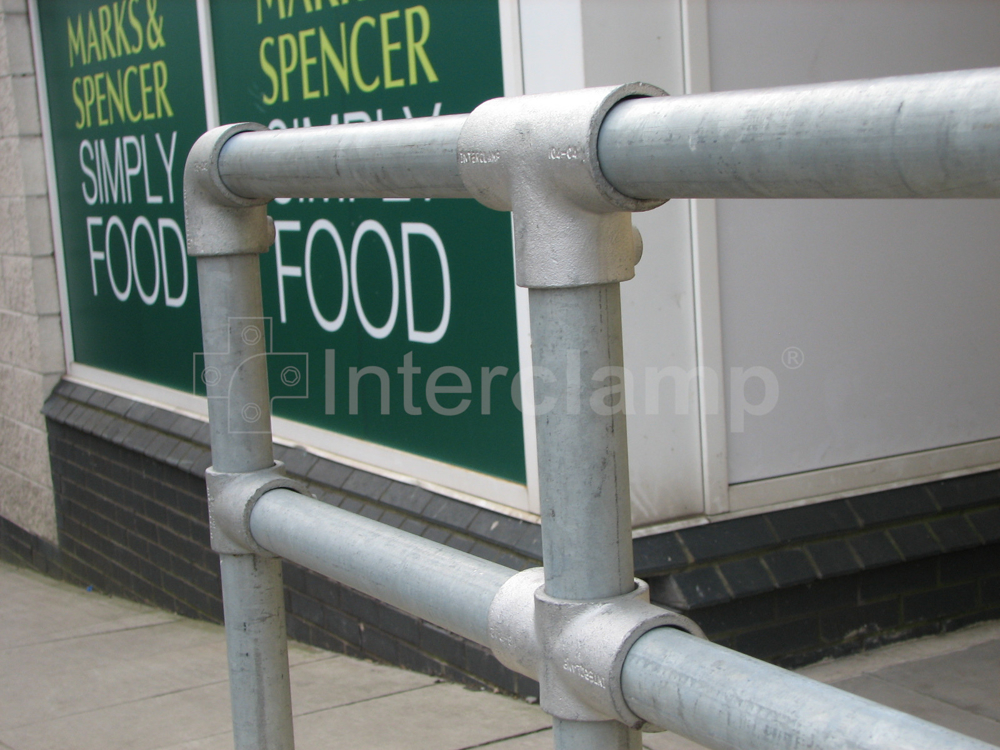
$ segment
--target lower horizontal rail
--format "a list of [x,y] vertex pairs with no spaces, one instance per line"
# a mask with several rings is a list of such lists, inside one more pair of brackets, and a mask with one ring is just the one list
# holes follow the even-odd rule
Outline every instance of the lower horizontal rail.
[[[652,725],[668,729],[716,750],[999,750],[993,746],[671,628],[658,628],[642,636],[627,654],[621,679],[628,708]],[[490,645],[489,610],[495,596],[515,571],[288,490],[276,489],[265,493],[254,506],[249,524],[254,538],[264,549],[484,646]]]
[[648,721],[717,750],[998,750],[989,744],[690,635],[677,629],[661,628],[649,632],[635,643],[625,661],[622,676],[624,695],[631,710]]
[[275,489],[264,494],[254,506],[251,517],[251,531],[256,542],[269,551],[452,632],[484,645],[489,643],[488,612],[497,591],[516,571],[332,506],[287,489]]

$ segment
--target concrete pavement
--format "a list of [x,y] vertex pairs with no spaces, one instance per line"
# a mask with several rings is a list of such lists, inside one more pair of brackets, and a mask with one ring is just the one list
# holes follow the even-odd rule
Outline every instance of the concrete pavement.
[[[67,585],[26,570],[0,563],[0,747],[4,750],[232,750],[223,628]],[[487,692],[469,690],[434,678],[290,643],[289,648],[297,749],[337,748],[399,750],[550,750],[550,719],[535,705]],[[992,622],[944,636],[925,638],[806,668],[803,673],[1000,746],[1000,622]],[[644,735],[648,750],[696,750],[701,747],[668,733]]]

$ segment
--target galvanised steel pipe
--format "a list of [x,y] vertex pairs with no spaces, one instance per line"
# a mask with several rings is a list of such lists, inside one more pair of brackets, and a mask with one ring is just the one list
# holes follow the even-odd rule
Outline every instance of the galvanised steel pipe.
[[540,406],[536,415],[545,589],[550,597],[572,600],[592,600],[619,596],[634,589],[634,576],[624,408],[614,402],[624,397],[621,393],[613,397],[607,383],[623,376],[620,289],[618,283],[558,289],[530,289],[533,368],[551,376],[535,378],[535,397]]
[[[715,750],[801,750],[805,748],[836,748],[842,750],[996,750],[993,746],[671,628],[658,628],[640,637],[628,653],[623,671],[623,689],[630,708],[650,724],[671,730]],[[250,518],[255,540],[269,551],[483,645],[489,645],[487,617],[494,596],[515,571],[326,504],[285,488],[266,492],[255,505]],[[614,722],[570,722],[557,720],[559,737],[565,747],[627,748],[639,736]]]
[[618,190],[635,198],[1000,198],[1000,69],[986,69],[815,85],[624,101],[611,110],[601,129],[597,150],[603,174]]
[[497,592],[516,571],[329,505],[287,489],[275,489],[264,494],[253,507],[250,523],[254,540],[267,550],[459,635],[485,645],[489,643],[489,608]]
[[284,130],[267,130],[241,134],[228,141],[219,155],[219,171],[227,187],[235,193],[246,198],[302,197],[359,198],[409,197],[414,198],[471,198],[459,174],[458,137],[468,115],[444,116]]
[[[212,158],[212,135],[200,138],[190,153],[185,172],[185,204],[190,254],[197,256],[204,359],[203,378],[208,399],[213,470],[234,474],[270,469],[274,464],[270,420],[270,402],[266,363],[268,334],[263,313],[258,253],[268,238],[254,237],[254,222],[219,196],[201,166]],[[294,746],[281,560],[224,545],[219,547],[213,530],[213,547],[220,551],[220,559],[235,750],[293,750]],[[216,241],[227,234],[217,228],[236,225],[237,231],[228,235],[236,245]],[[262,207],[248,209],[262,229]],[[202,231],[191,231],[199,223]]]
[[235,750],[293,750],[294,746],[282,572],[280,559],[251,554],[220,554],[224,614]]
[[660,628],[643,635],[631,648],[624,665],[622,678],[625,697],[632,710],[653,724],[675,732],[715,750],[997,750],[994,746],[802,676],[670,628]]
[[[597,392],[608,388],[604,377],[624,377],[619,283],[566,288],[529,290],[533,367],[555,377],[535,379],[536,400],[541,404],[536,417],[545,593],[556,599],[587,600],[616,597],[631,591],[634,586],[625,414]],[[642,734],[614,721],[572,721],[553,716],[553,737],[555,750],[640,750]]]
[[[198,257],[198,277],[205,356],[204,377],[208,398],[213,469],[231,473],[255,471],[273,466],[268,386],[259,263],[256,253]],[[290,750],[294,748],[281,560],[253,554],[222,554],[220,559],[235,747],[239,750]]]
[[[605,118],[597,145],[602,174],[622,193],[638,199],[699,198],[811,198],[1000,197],[1000,141],[995,130],[1000,106],[1000,68],[760,90],[624,100]],[[225,144],[220,157],[220,173],[229,190],[248,198],[299,197],[373,197],[454,198],[471,197],[459,174],[457,141],[467,115],[448,116],[237,134]]]
[[[759,101],[734,102],[736,94],[619,103],[607,118],[592,120],[595,126],[605,121],[599,137],[569,144],[535,141],[520,145],[516,137],[509,145],[521,149],[519,167],[508,173],[516,182],[526,179],[520,167],[551,177],[536,201],[568,210],[569,219],[588,218],[597,239],[598,217],[608,210],[628,211],[628,200],[708,196],[723,197],[908,197],[915,196],[996,197],[997,158],[989,114],[996,111],[996,71],[974,71],[966,73],[877,82],[812,87],[776,93],[768,106],[761,109]],[[209,210],[186,190],[186,200],[198,209],[188,216],[189,231],[201,238],[188,246],[205,245],[197,254],[260,252],[242,249],[242,201],[278,197],[465,197],[469,177],[481,193],[496,183],[494,171],[502,177],[511,154],[490,148],[461,151],[457,146],[465,121],[459,117],[268,133],[238,133],[218,148],[224,153],[212,165],[216,172],[191,172],[194,188],[211,178],[221,211]],[[571,466],[600,466],[604,480],[620,486],[607,503],[590,504],[599,513],[592,536],[606,563],[588,568],[593,585],[577,588],[575,574],[559,575],[559,567],[574,558],[563,534],[550,522],[574,507],[556,494],[543,503],[543,514],[550,512],[545,552],[549,595],[584,599],[599,595],[609,581],[622,580],[630,567],[626,546],[609,540],[609,531],[618,531],[622,500],[627,511],[627,476],[625,452],[617,447],[624,425],[611,419],[600,428],[607,438],[603,461],[584,438],[575,443],[566,428],[576,415],[570,408],[550,419],[539,413],[538,436],[566,436],[563,456],[544,472],[567,475]],[[566,324],[565,352],[573,350],[569,340],[594,324],[600,333],[579,348],[588,361],[613,368],[620,364],[620,326],[611,290],[618,291],[616,282],[627,277],[629,244],[617,223],[602,241],[584,249],[604,253],[604,240],[615,239],[618,264],[587,263],[577,270],[598,272],[599,278],[562,283],[560,274],[527,287],[582,286],[578,289],[532,289],[532,307],[549,312]],[[636,645],[625,664],[636,681],[626,685],[628,705],[643,719],[691,734],[685,716],[673,716],[656,696],[685,674],[681,666],[663,662],[663,669],[646,684],[645,666],[634,667],[644,652]],[[636,747],[639,735],[600,721],[566,721],[556,721],[556,744],[573,750]],[[359,580],[359,571],[338,571],[337,565],[325,568],[322,556],[308,562],[286,546],[291,538],[269,538],[266,520],[262,528],[253,530],[269,548],[337,577],[342,575],[373,592],[381,586],[386,599],[418,615],[439,622],[418,601],[408,601],[405,589],[394,589],[377,575],[370,581]],[[483,602],[510,572],[500,568],[496,578],[471,597],[472,613],[442,605],[455,630],[484,642]],[[737,666],[733,652],[708,644],[701,657],[715,660],[702,665],[703,696],[726,691],[727,674],[719,665]],[[700,736],[718,748],[734,748],[746,738],[757,747],[775,747],[765,721],[716,736],[702,727]],[[811,731],[782,700],[774,700],[775,726]],[[588,170],[609,182],[596,196],[575,179],[587,177]],[[237,704],[234,686],[234,717],[248,713],[248,697],[273,703],[251,689]],[[587,308],[583,323],[559,315],[560,304],[569,310],[578,301]],[[541,349],[548,347],[546,325],[533,311],[532,327]],[[705,119],[713,106],[728,111],[732,122],[724,127]],[[883,746],[882,737],[852,737],[853,747],[869,750]],[[279,602],[262,602],[260,617],[282,620]],[[274,658],[241,652],[235,658],[249,657],[248,666],[259,668]],[[959,744],[965,738],[949,733],[942,736],[948,748],[988,747]],[[808,737],[788,734],[779,747],[801,747]],[[580,232],[573,231],[557,250],[571,252]],[[690,113],[676,122],[658,113],[681,103],[672,113]],[[641,638],[639,644],[659,643],[662,637],[653,632]],[[550,133],[561,134],[559,117],[549,116]],[[594,490],[593,498],[605,497],[604,485],[583,489],[584,494]],[[556,349],[537,358],[535,363],[555,362]],[[665,178],[660,151],[669,157],[672,170]],[[826,735],[820,747],[836,747],[840,739]],[[823,118],[809,113],[826,99]],[[249,639],[247,650],[262,646],[260,639]],[[491,122],[490,108],[484,108],[479,119]],[[739,184],[731,193],[724,192],[727,180]],[[531,214],[534,202],[526,201],[519,208]],[[847,153],[828,152],[835,141]],[[639,151],[637,158],[622,150],[629,145]],[[531,251],[553,253],[555,248],[538,246]],[[853,98],[862,98],[864,106],[851,109]],[[238,573],[243,582],[253,581],[245,570]],[[273,589],[274,576],[268,573],[266,588]],[[385,566],[385,557],[365,563]],[[241,606],[241,617],[252,612],[252,607]],[[249,465],[237,471],[252,471],[263,467]],[[597,168],[597,149],[601,155],[603,171]],[[314,522],[310,517],[301,524],[305,530]],[[765,705],[758,714],[766,719],[769,709]],[[214,241],[221,228],[226,241]],[[310,545],[316,550],[323,540],[311,540]],[[768,97],[764,91],[744,95]],[[584,448],[582,456],[573,454],[576,447]],[[569,196],[583,203],[564,203]],[[253,174],[267,176],[266,185]],[[568,552],[560,563],[560,547]],[[854,143],[860,155],[850,155]],[[538,98],[521,109],[530,110]],[[250,520],[262,517],[256,509]],[[577,218],[575,205],[584,211]],[[851,123],[847,116],[863,118]],[[378,144],[384,133],[388,143]],[[572,390],[567,380],[565,396]],[[603,297],[595,302],[588,294]],[[287,746],[279,739],[274,746]]]
[[274,463],[270,423],[270,402],[266,363],[266,343],[269,333],[264,329],[259,258],[255,253],[199,257],[197,264],[204,356],[204,369],[201,375],[207,395],[213,466],[216,471],[230,473],[248,472],[270,467]]

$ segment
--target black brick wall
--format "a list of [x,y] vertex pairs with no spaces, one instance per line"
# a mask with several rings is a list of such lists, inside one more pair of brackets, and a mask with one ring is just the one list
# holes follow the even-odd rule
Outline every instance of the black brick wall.
[[[49,570],[72,582],[130,598],[191,617],[222,622],[222,608],[218,558],[209,545],[208,514],[204,479],[81,431],[49,421],[49,437],[57,506],[59,549],[46,551],[58,558],[58,570]],[[487,650],[286,561],[284,565],[288,634],[294,639],[337,652],[376,659],[470,685],[495,688],[527,696],[538,696],[537,684],[501,666]],[[15,536],[10,547],[19,551],[17,561],[32,562],[27,541]]]
[[650,581],[652,600],[683,610],[702,626],[712,639],[743,652],[787,666],[799,666],[827,656],[841,655],[908,637],[947,631],[979,620],[1000,618],[1000,473],[996,471],[702,525],[636,540],[637,570]]
[[63,578],[63,573],[60,564],[59,548],[14,524],[0,515],[0,561],[31,568],[56,578]]
[[808,583],[689,611],[688,615],[698,622],[712,640],[737,650],[790,668],[805,665],[827,656],[839,656],[910,637],[950,631],[981,620],[1000,618],[1000,543],[971,549]]

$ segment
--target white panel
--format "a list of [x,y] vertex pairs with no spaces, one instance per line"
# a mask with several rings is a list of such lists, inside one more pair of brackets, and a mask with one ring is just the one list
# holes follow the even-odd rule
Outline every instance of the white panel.
[[[773,373],[780,392],[774,409],[764,416],[746,415],[743,432],[733,432],[739,420],[730,419],[729,462],[731,482],[737,483],[1000,437],[1000,399],[996,399],[995,373],[1000,371],[1000,296],[996,292],[1000,271],[1000,203],[993,201],[718,201],[724,356],[727,368],[761,366]],[[708,0],[713,89],[726,90],[1000,65],[1000,3],[980,0],[850,0]],[[781,356],[791,346],[801,352],[801,366],[789,370]],[[748,401],[763,397],[762,379],[747,381]]]
[[995,0],[719,0],[708,0],[712,88],[719,91],[997,66],[1000,57],[1000,3]]
[[[644,238],[644,254],[634,279],[622,285],[625,362],[634,379],[634,414],[628,414],[628,438],[634,524],[641,525],[703,511],[703,501],[697,380],[686,378],[697,366],[694,329],[694,305],[690,215],[688,201],[674,201],[659,209],[633,217]],[[658,85],[675,94],[683,94],[684,80],[680,0],[636,0],[624,3],[613,0],[582,0],[586,86],[610,85],[639,80]],[[646,384],[670,367],[659,388],[657,414],[646,396]],[[677,401],[675,383],[681,382],[681,399]]]
[[584,69],[581,0],[520,0],[521,46],[524,76],[524,94],[534,94],[576,89],[584,87]]

